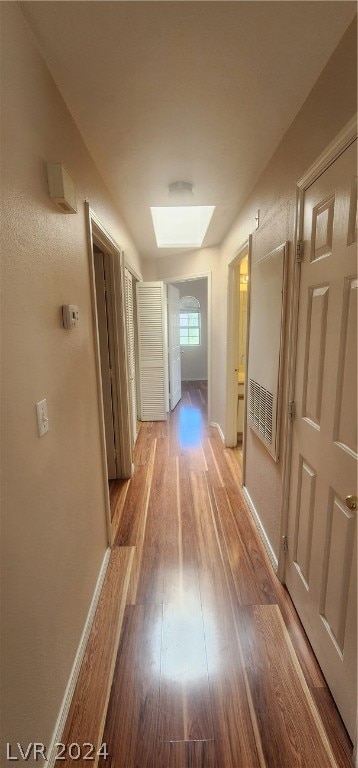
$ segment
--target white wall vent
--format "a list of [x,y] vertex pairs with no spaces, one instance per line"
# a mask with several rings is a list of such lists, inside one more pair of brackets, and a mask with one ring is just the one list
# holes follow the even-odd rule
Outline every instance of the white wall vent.
[[287,246],[283,244],[254,264],[251,270],[250,327],[248,376],[249,385],[248,398],[248,423],[276,461],[279,457],[279,428],[282,392],[282,363],[284,328],[286,285],[286,258]]
[[252,379],[249,379],[249,420],[256,428],[265,441],[272,444],[273,426],[273,394]]

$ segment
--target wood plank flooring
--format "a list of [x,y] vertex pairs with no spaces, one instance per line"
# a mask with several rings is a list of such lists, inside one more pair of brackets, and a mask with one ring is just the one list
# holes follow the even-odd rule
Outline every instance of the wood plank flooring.
[[[133,546],[113,549],[109,562],[104,583],[94,617],[90,635],[85,652],[62,737],[62,743],[66,745],[89,743],[95,745],[96,753],[100,746],[111,686],[123,616],[125,611],[126,599],[134,550]],[[62,756],[56,763],[68,766],[73,763],[66,753],[66,759]],[[82,759],[76,760],[76,765],[86,766],[86,762]]]
[[240,491],[240,452],[224,448],[217,432],[206,424],[206,384],[200,381],[184,385],[182,399],[165,423],[142,423],[135,450],[135,473],[129,484],[119,519],[115,548],[134,547],[133,568],[102,742],[108,743],[109,759],[100,761],[101,768],[303,768],[352,768],[352,747],[287,592],[277,580]]

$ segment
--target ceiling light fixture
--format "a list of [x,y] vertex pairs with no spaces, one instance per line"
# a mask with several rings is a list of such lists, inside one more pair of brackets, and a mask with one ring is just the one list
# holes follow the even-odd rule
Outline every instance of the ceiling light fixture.
[[178,195],[183,196],[188,196],[193,194],[193,185],[191,182],[183,181],[177,181],[169,184],[168,186],[169,196],[173,196]]

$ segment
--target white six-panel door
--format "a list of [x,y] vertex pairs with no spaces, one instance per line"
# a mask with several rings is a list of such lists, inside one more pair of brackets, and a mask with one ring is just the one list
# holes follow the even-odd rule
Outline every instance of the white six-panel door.
[[170,408],[173,410],[181,398],[181,361],[180,338],[180,291],[174,286],[168,283],[167,290],[168,326],[168,352],[169,374]]
[[356,267],[356,228],[357,204],[356,145],[355,141],[304,194],[304,253],[301,274],[295,392],[296,412],[293,429],[286,583],[349,733],[353,740],[356,721],[357,581],[357,511],[353,497],[357,495],[357,305],[358,285]]

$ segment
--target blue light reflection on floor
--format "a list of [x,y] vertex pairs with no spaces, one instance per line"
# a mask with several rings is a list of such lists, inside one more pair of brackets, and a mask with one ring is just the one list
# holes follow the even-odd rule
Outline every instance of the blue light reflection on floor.
[[191,406],[187,406],[183,405],[180,410],[179,417],[179,441],[182,448],[190,448],[198,446],[200,444],[202,437],[202,430],[203,426],[201,413],[199,409]]

